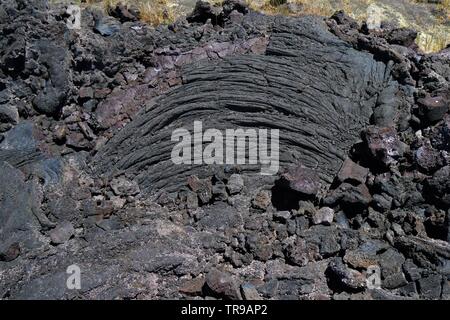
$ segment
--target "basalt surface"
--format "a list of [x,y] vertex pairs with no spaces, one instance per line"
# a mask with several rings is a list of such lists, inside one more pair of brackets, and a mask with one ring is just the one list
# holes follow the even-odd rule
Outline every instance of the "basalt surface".
[[[370,30],[339,11],[328,19],[307,16],[297,18],[266,16],[249,10],[242,1],[228,0],[216,7],[198,1],[193,13],[169,26],[151,28],[135,19],[120,19],[134,14],[123,6],[114,11],[114,17],[89,9],[83,10],[80,31],[66,28],[66,7],[39,1],[7,0],[0,5],[0,293],[1,299],[159,299],[163,298],[186,299],[450,299],[450,182],[449,48],[434,54],[423,54],[414,44],[415,32],[385,23],[381,30]],[[193,121],[202,121],[204,129],[268,128],[280,130],[280,172],[273,176],[261,176],[257,165],[174,165],[170,159],[173,130],[183,127],[192,131]],[[74,265],[81,269],[81,289],[67,288],[68,267]],[[368,281],[370,270],[378,270],[382,285],[374,287]]]
[[[184,127],[192,132],[193,121],[203,121],[203,131],[212,128],[220,130],[240,128],[280,129],[280,166],[299,163],[316,170],[324,184],[331,184],[350,148],[359,139],[359,133],[367,124],[379,97],[387,87],[391,91],[385,95],[395,94],[397,83],[391,79],[389,70],[384,63],[374,60],[372,55],[355,50],[328,31],[325,23],[318,18],[309,17],[301,19],[273,18],[273,26],[265,54],[236,55],[213,61],[204,61],[187,66],[181,70],[181,85],[153,101],[134,120],[108,142],[94,157],[95,168],[99,173],[127,174],[136,179],[143,190],[157,190],[163,187],[182,186],[189,175],[197,175],[203,178],[214,173],[206,171],[204,164],[195,169],[173,164],[170,154],[175,144],[170,140],[173,130]],[[388,105],[394,115],[396,105]],[[393,96],[386,98],[393,100]]]

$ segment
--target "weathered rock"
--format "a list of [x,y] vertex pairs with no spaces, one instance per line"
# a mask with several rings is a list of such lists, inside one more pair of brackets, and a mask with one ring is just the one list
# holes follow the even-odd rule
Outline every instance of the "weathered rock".
[[283,223],[286,223],[291,217],[291,212],[287,211],[278,211],[273,214],[273,216],[274,220],[279,221]]
[[433,239],[414,236],[403,236],[395,239],[394,246],[409,258],[413,259],[415,264],[419,267],[429,269],[434,269],[436,265],[440,263],[440,259],[450,259],[450,248],[447,243],[440,240]]
[[441,155],[439,151],[436,150],[429,146],[422,146],[416,150],[414,154],[416,162],[419,167],[427,173],[431,173],[435,171],[444,165],[444,160]]
[[214,199],[216,200],[223,201],[227,200],[228,196],[227,189],[226,185],[221,181],[217,181],[213,184],[212,189],[212,194]]
[[244,186],[244,182],[240,174],[232,174],[228,180],[227,185],[228,192],[232,195],[241,192]]
[[67,128],[63,125],[58,125],[55,127],[54,134],[54,140],[59,144],[61,144],[65,142],[67,134]]
[[426,299],[436,299],[440,298],[441,292],[442,277],[441,276],[436,274],[433,274],[418,280],[418,289],[421,295]]
[[381,212],[384,212],[390,210],[392,206],[393,198],[390,196],[384,193],[380,194],[374,194],[373,197],[373,207]]
[[343,258],[343,261],[351,266],[356,269],[366,269],[371,266],[374,266],[378,264],[378,260],[376,256],[376,252],[367,251],[362,248],[358,248],[357,250],[347,250]]
[[343,183],[336,189],[331,192],[324,200],[324,204],[327,205],[332,206],[340,203],[342,205],[349,210],[354,210],[358,211],[363,209],[367,207],[372,200],[370,193],[366,185],[362,184],[355,186],[348,183]]
[[112,36],[119,32],[120,28],[118,25],[118,22],[114,19],[109,19],[105,17],[101,17],[103,18],[97,18],[95,21],[94,30],[104,37],[107,37]]
[[211,200],[212,196],[212,184],[210,179],[200,179],[196,176],[190,176],[188,179],[188,184],[192,191],[196,192],[202,204],[206,204]]
[[331,260],[328,266],[327,273],[329,277],[330,285],[350,292],[355,291],[360,291],[364,289],[366,285],[366,281],[365,276],[361,273],[353,269],[347,268],[340,258],[336,258]]
[[390,248],[382,253],[379,257],[379,262],[381,269],[382,277],[386,278],[393,275],[398,273],[402,273],[402,266],[405,261],[405,257],[395,249]]
[[398,273],[393,274],[384,278],[382,282],[382,286],[383,288],[392,289],[403,287],[408,284],[408,282],[405,277],[405,276],[402,272],[398,272]]
[[196,296],[201,294],[205,283],[205,278],[203,277],[199,277],[186,281],[180,286],[179,291],[180,292],[184,294],[189,295]]
[[330,225],[333,221],[334,215],[334,211],[332,208],[326,207],[322,207],[313,214],[312,219],[313,223],[315,224],[319,224]]
[[52,243],[56,245],[65,243],[67,241],[75,234],[75,230],[72,224],[68,221],[64,221],[56,226],[57,227],[50,231],[49,235]]
[[331,16],[331,19],[335,20],[339,25],[344,25],[349,27],[350,28],[358,28],[359,26],[358,22],[345,13],[343,10],[340,10],[336,12]]
[[450,152],[450,114],[444,117],[444,121],[432,132],[431,141],[432,146],[436,149],[445,151]]
[[371,126],[365,130],[363,134],[363,138],[373,159],[379,161],[379,164],[387,166],[390,164],[395,163],[397,159],[403,155],[404,150],[405,146],[399,139],[396,131],[393,127],[388,127],[382,128]]
[[0,104],[0,132],[8,131],[11,127],[19,122],[19,116],[17,108],[11,104]]
[[[269,16],[249,11],[242,0],[226,0],[222,6],[210,5],[190,24],[182,19],[169,26],[150,28],[141,22],[122,22],[132,19],[122,6],[112,19],[83,6],[81,31],[68,30],[63,21],[67,15],[46,1],[5,0],[0,8],[0,106],[16,101],[21,120],[0,138],[0,173],[6,183],[0,184],[0,259],[2,264],[0,294],[5,299],[77,299],[155,299],[188,296],[257,298],[260,292],[266,299],[380,298],[429,297],[447,298],[450,291],[448,282],[450,250],[443,234],[449,230],[444,171],[439,176],[425,177],[449,162],[448,117],[426,129],[429,121],[414,108],[415,96],[448,97],[449,50],[430,55],[416,53],[413,48],[411,31],[388,28],[372,31],[339,12],[326,27],[322,18]],[[208,129],[280,129],[279,166],[283,169],[299,163],[315,174],[321,190],[309,194],[307,182],[300,192],[288,186],[274,185],[275,176],[260,176],[260,165],[173,164],[171,135],[176,128],[190,128],[193,121],[202,121]],[[377,157],[369,153],[357,136],[370,123],[399,130],[394,139],[411,145],[413,152],[424,145],[438,152],[444,161],[437,166],[419,163],[410,152]],[[364,292],[360,277],[370,262],[382,266],[384,289]],[[75,228],[76,237],[52,248],[44,236],[58,223],[56,230],[69,220]],[[219,284],[215,293],[202,277],[212,266],[232,271],[236,278],[225,271],[229,290]],[[65,269],[74,262],[82,268],[82,291],[67,290]],[[324,194],[330,187],[336,225],[331,218],[320,217]],[[123,176],[143,192],[138,196],[110,183]],[[380,149],[389,155],[393,135],[378,132]],[[238,172],[246,182],[245,188],[227,188],[230,174]],[[443,292],[428,294],[429,275],[442,279],[429,281]],[[357,163],[371,168],[373,177],[346,160],[349,156]],[[331,259],[343,256],[340,266],[325,271]],[[259,201],[251,198],[261,190],[266,190]],[[255,285],[239,286],[238,277]],[[186,177],[196,177],[186,189]],[[414,137],[416,128],[423,130]]]
[[66,97],[64,93],[57,88],[51,87],[47,87],[37,95],[33,102],[35,108],[40,112],[49,115],[57,115],[61,110],[63,106]]
[[243,295],[244,300],[262,300],[262,299],[255,287],[251,284],[249,283],[245,283],[241,285],[242,297]]
[[110,185],[115,195],[120,196],[134,196],[138,194],[140,192],[139,187],[137,183],[133,181],[131,181],[122,176],[121,177],[115,178],[111,181]]
[[[20,170],[16,169],[7,162],[0,161],[0,175],[5,183],[0,183],[0,220],[1,230],[0,235],[1,251],[5,259],[14,257],[17,251],[14,243],[20,243],[22,248],[32,248],[37,246],[39,242],[35,235],[39,233],[40,226],[36,218],[35,213],[40,213],[37,208],[40,204],[37,190],[31,187],[31,184],[26,182],[24,174]],[[0,149],[0,154],[4,150]]]
[[[141,190],[151,191],[163,188],[173,192],[191,175],[197,175],[200,179],[211,175],[218,166],[190,165],[175,165],[171,160],[171,154],[174,144],[170,139],[173,128],[192,128],[193,120],[212,119],[204,123],[204,130],[211,128],[222,130],[229,128],[271,128],[272,123],[281,123],[280,132],[284,132],[284,138],[280,139],[280,167],[288,167],[300,163],[306,168],[313,170],[316,181],[303,187],[307,193],[315,193],[318,184],[325,186],[331,184],[350,146],[356,142],[358,134],[366,125],[376,103],[372,98],[388,84],[385,80],[385,64],[374,61],[373,56],[350,48],[342,50],[343,42],[328,32],[322,22],[310,17],[300,19],[286,20],[273,29],[267,49],[261,54],[228,56],[216,61],[200,60],[198,64],[184,67],[181,76],[184,82],[166,95],[161,95],[151,103],[122,130],[105,144],[94,157],[92,164],[100,175],[118,170],[138,177]],[[334,57],[326,58],[330,53],[329,45],[338,48],[353,62],[352,66],[338,62]],[[315,83],[320,87],[323,82],[313,79],[324,77],[329,81],[329,73],[333,73],[333,84],[326,87],[337,87],[331,91],[308,84]],[[241,175],[261,170],[260,166],[241,165]],[[283,91],[283,96],[288,98],[273,104],[273,93]],[[310,107],[317,104],[313,97],[324,95],[329,97],[320,99],[321,107]],[[247,76],[243,85],[235,79],[238,74]],[[284,83],[295,83],[301,78],[297,86],[278,85],[282,77]],[[306,43],[301,40],[308,31],[314,34]],[[226,85],[217,87],[218,74]],[[317,44],[315,54],[310,53],[312,42]],[[354,97],[355,90],[362,93],[363,99]],[[198,111],[195,116],[189,112],[194,105]],[[251,93],[245,89],[250,80],[252,84]],[[330,69],[324,75],[323,63]],[[335,92],[341,92],[337,102]],[[366,70],[372,70],[368,79]],[[358,88],[349,89],[356,83]],[[351,77],[351,86],[346,85]],[[336,122],[345,124],[336,127]],[[264,74],[257,70],[265,70]]]
[[203,215],[201,217],[199,221],[199,226],[215,229],[222,229],[236,228],[242,224],[242,217],[238,214],[236,212],[235,208],[223,202],[218,202],[213,206],[206,206],[203,211]]
[[217,7],[213,6],[208,2],[200,0],[196,2],[195,7],[191,14],[189,14],[186,18],[188,22],[193,23],[197,22],[200,23],[206,23],[206,21],[210,19],[213,24],[222,24],[222,18],[223,20],[222,11],[222,7]]
[[431,198],[438,202],[448,206],[450,205],[450,166],[445,166],[434,173],[432,177],[428,178],[425,182],[425,187],[424,191],[426,192],[426,196]]
[[38,112],[53,116],[57,116],[66,102],[70,84],[70,78],[67,72],[69,61],[69,56],[68,49],[62,46],[62,44],[57,44],[49,39],[41,39],[34,44],[32,48],[38,54],[37,62],[41,65],[45,66],[45,69],[49,76],[49,80],[45,81],[43,86],[38,88],[37,96],[33,100],[33,105]]
[[21,251],[19,243],[16,242],[10,245],[3,245],[0,249],[0,261],[2,261],[9,262],[14,260],[20,255]]
[[246,246],[248,251],[253,254],[256,259],[263,261],[267,261],[272,257],[273,253],[272,244],[269,238],[264,235],[253,234],[246,236]]
[[288,245],[285,251],[286,260],[295,265],[301,266],[305,266],[308,262],[313,261],[319,258],[319,248],[317,245],[308,243],[303,239],[298,239],[292,244]]
[[229,16],[233,11],[235,11],[242,14],[247,14],[249,10],[248,5],[244,0],[226,0],[222,2],[223,12],[225,16]]
[[205,286],[206,293],[210,293],[221,298],[236,300],[242,300],[242,296],[239,289],[239,285],[232,275],[226,272],[215,269],[209,271],[206,277]]
[[318,193],[320,186],[320,179],[315,171],[305,167],[301,166],[297,166],[291,168],[281,176],[280,185],[284,186],[289,189],[296,192],[306,196],[314,196]]
[[308,246],[312,245],[319,248],[319,252],[322,257],[325,258],[332,256],[338,253],[341,249],[341,237],[339,231],[335,226],[316,225],[306,230],[301,231],[299,234],[300,237],[304,238]]
[[185,204],[187,209],[191,209],[193,210],[198,208],[199,206],[199,200],[197,194],[189,190],[184,190],[179,192],[178,197],[179,198],[181,202],[181,207]]
[[397,44],[408,47],[412,45],[413,45],[418,33],[414,30],[405,28],[397,28],[392,30],[386,35],[386,39],[389,43],[393,44]]
[[447,239],[447,233],[448,235],[446,212],[442,210],[433,209],[432,206],[425,211],[426,218],[424,222],[424,226],[427,234],[430,238],[439,239],[446,241]]
[[78,132],[70,132],[67,137],[66,144],[67,146],[76,150],[87,150],[91,148],[91,144],[89,142],[82,133]]
[[94,98],[94,91],[92,87],[81,87],[79,90],[79,96],[82,102],[83,101],[88,100]]
[[415,282],[411,282],[406,285],[398,289],[399,293],[404,296],[415,298],[417,299],[418,298],[417,289]]
[[109,12],[110,15],[115,17],[119,19],[123,24],[123,22],[132,21],[136,21],[138,18],[139,12],[134,11],[129,9],[125,4],[124,6],[121,2],[112,9]]
[[342,182],[365,183],[367,176],[370,170],[359,165],[354,162],[349,158],[347,158],[344,162],[337,176],[338,180]]
[[254,198],[252,201],[252,203],[253,207],[257,209],[266,210],[271,203],[271,196],[269,191],[267,190],[261,190]]
[[407,278],[407,280],[411,281],[415,281],[420,279],[421,277],[421,269],[417,267],[411,259],[407,259],[403,265],[403,270]]

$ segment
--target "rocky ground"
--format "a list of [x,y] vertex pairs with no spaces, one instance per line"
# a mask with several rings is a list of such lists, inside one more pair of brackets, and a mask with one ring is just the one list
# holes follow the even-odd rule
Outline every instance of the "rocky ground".
[[[65,23],[65,7],[48,4],[45,0],[4,0],[0,6],[0,297],[4,299],[167,299],[450,299],[450,276],[450,48],[429,55],[421,53],[414,43],[416,32],[384,23],[382,30],[370,30],[339,11],[330,18],[266,16],[248,9],[242,1],[228,0],[219,8],[199,2],[191,15],[171,25],[153,29],[138,21],[132,11],[120,6],[109,17],[93,9],[82,10],[82,30],[69,30]],[[194,120],[203,120],[210,128],[279,128],[281,169],[277,176],[260,176],[251,166],[177,166],[170,162],[170,134],[174,128],[191,125]],[[74,264],[81,268],[81,290],[70,290],[66,287],[67,267]],[[367,270],[377,265],[381,271],[381,288],[373,289],[367,286]]]

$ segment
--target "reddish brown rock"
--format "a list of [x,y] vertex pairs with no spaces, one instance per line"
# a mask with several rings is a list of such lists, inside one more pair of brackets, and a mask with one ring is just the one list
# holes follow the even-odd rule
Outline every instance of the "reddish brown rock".
[[286,172],[282,174],[281,183],[285,186],[292,190],[300,193],[307,196],[314,196],[318,193],[320,186],[320,178],[314,170],[307,168],[303,166],[298,166],[290,169]]
[[92,88],[90,87],[81,87],[79,90],[79,96],[82,100],[86,100],[91,99],[94,97],[94,93]]
[[379,164],[387,166],[388,165],[396,162],[398,158],[402,156],[405,148],[403,144],[399,139],[397,132],[395,128],[389,127],[382,127],[370,126],[365,130],[363,134],[363,138],[367,146],[369,152],[372,157],[379,162]]
[[337,176],[337,177],[340,182],[344,182],[348,181],[350,182],[365,183],[367,176],[369,172],[369,169],[363,167],[354,162],[349,158],[347,158],[344,162]]
[[235,279],[227,272],[220,271],[216,269],[212,269],[206,277],[206,293],[222,298],[234,300],[242,300],[242,296],[239,289],[239,286]]
[[202,291],[202,289],[205,283],[205,279],[202,277],[198,277],[193,279],[185,281],[179,288],[179,292],[183,293],[183,294],[195,296],[200,295]]

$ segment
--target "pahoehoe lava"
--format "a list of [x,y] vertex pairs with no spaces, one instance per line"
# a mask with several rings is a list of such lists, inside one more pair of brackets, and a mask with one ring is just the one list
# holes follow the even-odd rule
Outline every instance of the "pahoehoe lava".
[[[0,236],[0,299],[271,299],[450,299],[450,47],[434,54],[424,54],[414,43],[418,32],[385,22],[378,30],[354,20],[340,10],[329,18],[268,16],[254,11],[242,0],[225,0],[220,6],[198,1],[192,14],[169,25],[154,28],[139,20],[134,8],[119,4],[109,14],[83,3],[81,30],[67,28],[67,5],[43,0],[5,0],[0,3]],[[171,162],[172,131],[182,127],[192,132],[193,121],[201,121],[205,129],[280,129],[280,173],[274,176],[260,175],[260,165],[176,165]],[[68,272],[78,268],[81,272],[81,289],[67,287]],[[365,281],[373,267],[379,268],[381,285],[374,288]]]
[[169,157],[175,142],[170,141],[172,131],[179,127],[190,128],[194,121],[203,121],[204,129],[211,128],[222,130],[228,128],[267,128],[280,130],[280,165],[285,167],[299,163],[316,171],[325,185],[330,185],[350,148],[359,139],[359,133],[368,124],[379,95],[388,87],[397,85],[390,75],[390,69],[382,62],[376,61],[370,53],[358,51],[329,32],[323,19],[310,17],[292,19],[279,17],[274,25],[265,54],[234,55],[219,60],[202,62],[186,66],[182,71],[182,84],[151,102],[136,118],[108,142],[93,159],[95,171],[115,175],[126,174],[136,178],[143,190],[159,190],[163,188],[173,191],[185,184],[189,175],[207,176],[212,174],[213,169],[202,166],[174,165]]

